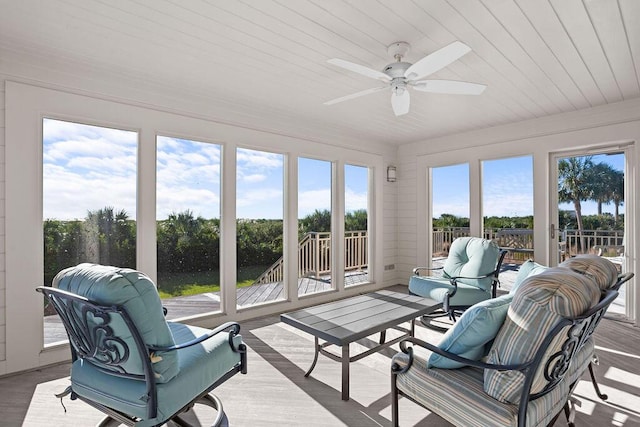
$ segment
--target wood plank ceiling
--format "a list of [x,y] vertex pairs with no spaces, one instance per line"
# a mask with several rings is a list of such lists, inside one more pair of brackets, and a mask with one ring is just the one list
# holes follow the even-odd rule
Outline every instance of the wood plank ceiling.
[[[99,75],[162,88],[166,96],[200,105],[199,113],[213,119],[305,138],[351,144],[367,141],[397,144],[618,102],[640,96],[640,0],[187,0],[57,0],[0,0],[0,55],[45,64],[57,72]],[[390,107],[390,92],[384,91],[330,106],[322,105],[325,101],[376,86],[380,83],[326,63],[329,58],[341,58],[379,70],[392,61],[386,47],[397,40],[412,44],[405,61],[414,62],[457,39],[467,44],[473,51],[430,77],[488,84],[485,94],[473,97],[412,92],[410,114],[396,118]],[[0,56],[0,72],[12,69]]]

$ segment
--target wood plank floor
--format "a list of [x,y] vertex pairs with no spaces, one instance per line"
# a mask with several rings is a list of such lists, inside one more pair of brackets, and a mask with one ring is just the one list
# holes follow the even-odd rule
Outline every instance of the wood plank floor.
[[[248,375],[236,375],[215,392],[222,400],[232,426],[390,426],[390,358],[396,351],[395,347],[353,363],[351,370],[351,400],[346,402],[340,400],[340,364],[322,356],[310,378],[303,377],[313,358],[313,337],[280,322],[275,315],[242,323],[242,333],[249,348]],[[576,420],[576,426],[616,426],[621,427],[640,426],[640,329],[611,319],[604,319],[596,333],[596,342],[601,363],[597,370],[602,389],[609,394],[609,402],[603,402],[597,398],[587,377],[583,378],[574,395],[580,404]],[[68,363],[0,379],[0,426],[77,426],[94,425],[101,417],[100,413],[82,402],[65,399],[66,413],[53,393],[62,391],[68,384]],[[400,404],[401,426],[450,426],[447,422],[403,398]],[[440,333],[419,326],[416,333],[419,337],[433,342],[439,340]],[[567,425],[560,420],[556,426]],[[393,287],[399,291],[407,288]]]

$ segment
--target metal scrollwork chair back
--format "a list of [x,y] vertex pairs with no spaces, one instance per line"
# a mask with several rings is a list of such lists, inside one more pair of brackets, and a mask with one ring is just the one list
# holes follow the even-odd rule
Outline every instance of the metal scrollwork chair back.
[[227,419],[220,400],[210,392],[236,374],[247,372],[246,346],[239,335],[240,327],[238,323],[228,322],[212,330],[164,320],[165,313],[153,282],[144,274],[135,270],[91,264],[81,264],[61,271],[55,278],[52,287],[38,287],[55,309],[65,327],[71,346],[71,386],[59,396],[70,394],[72,399],[79,399],[104,412],[106,417],[101,424],[105,425],[114,420],[125,425],[148,426],[162,425],[171,419],[180,425],[186,425],[182,415],[196,404],[204,404],[217,410],[214,425],[224,424]]

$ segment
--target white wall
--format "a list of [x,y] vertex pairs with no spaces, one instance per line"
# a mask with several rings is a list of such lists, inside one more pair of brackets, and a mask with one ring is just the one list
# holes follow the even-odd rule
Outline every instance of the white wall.
[[[626,206],[627,222],[629,267],[630,271],[638,271],[638,241],[635,237],[636,219],[640,204],[636,189],[640,189],[639,157],[640,125],[640,100],[636,99],[615,104],[462,134],[448,136],[401,146],[398,151],[399,184],[397,217],[398,221],[398,273],[403,283],[407,284],[413,267],[427,263],[429,257],[427,224],[428,212],[427,175],[429,167],[433,167],[470,162],[471,181],[480,180],[480,176],[473,176],[473,171],[479,172],[479,165],[482,160],[496,159],[527,155],[534,156],[534,241],[536,261],[548,264],[550,255],[547,234],[551,223],[549,194],[553,187],[549,179],[549,153],[568,151],[587,150],[602,147],[620,147],[628,145],[631,166],[625,175],[629,188]],[[632,287],[628,286],[630,297],[636,302],[632,304],[632,316],[640,311],[640,298]],[[471,189],[470,199],[480,204],[479,186]],[[479,230],[480,217],[475,218],[472,214],[471,228]],[[471,212],[479,206],[472,206]]]

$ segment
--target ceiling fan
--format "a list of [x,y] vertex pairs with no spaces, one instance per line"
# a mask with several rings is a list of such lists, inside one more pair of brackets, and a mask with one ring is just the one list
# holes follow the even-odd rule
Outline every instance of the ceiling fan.
[[413,64],[401,61],[411,47],[407,42],[395,42],[388,47],[388,53],[392,55],[396,61],[389,64],[381,71],[376,70],[344,60],[335,58],[327,60],[332,64],[368,77],[380,80],[388,84],[331,100],[324,103],[326,105],[331,105],[391,88],[391,104],[396,117],[408,113],[410,105],[410,95],[407,88],[411,87],[415,90],[425,92],[447,94],[480,95],[487,85],[449,80],[419,80],[442,69],[469,52],[471,48],[460,41],[456,41],[442,48]]

